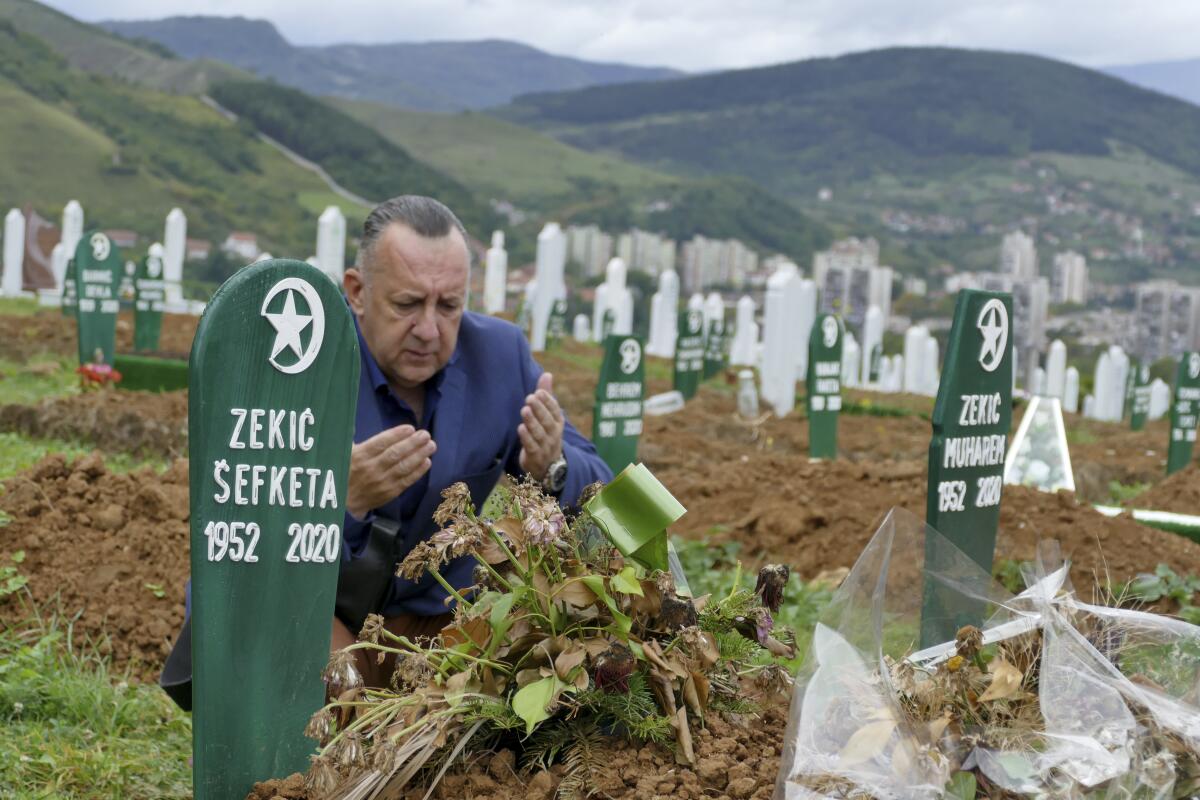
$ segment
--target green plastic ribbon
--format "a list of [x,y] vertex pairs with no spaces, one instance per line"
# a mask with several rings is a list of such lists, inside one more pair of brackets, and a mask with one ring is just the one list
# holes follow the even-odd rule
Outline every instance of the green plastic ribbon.
[[585,508],[613,544],[623,555],[650,570],[669,571],[669,547],[666,528],[685,514],[686,510],[643,464],[629,465],[610,483],[586,504]]

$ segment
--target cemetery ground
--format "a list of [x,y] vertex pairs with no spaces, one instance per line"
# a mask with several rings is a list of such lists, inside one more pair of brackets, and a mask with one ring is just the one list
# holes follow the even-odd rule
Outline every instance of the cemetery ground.
[[[28,304],[0,302],[0,710],[0,796],[161,798],[190,796],[190,722],[153,683],[183,617],[183,588],[188,569],[187,393],[80,392],[74,371],[74,322]],[[839,427],[839,459],[810,462],[802,402],[788,419],[738,420],[734,382],[717,376],[680,413],[647,418],[638,456],[689,511],[672,529],[696,593],[726,590],[739,575],[749,582],[760,563],[781,561],[793,567],[781,621],[805,632],[845,569],[852,565],[888,509],[899,505],[920,514],[924,508],[931,398],[849,391]],[[1078,496],[1006,486],[1002,506],[996,573],[1005,584],[1018,580],[1016,563],[1033,557],[1039,538],[1056,537],[1072,560],[1072,580],[1082,593],[1113,590],[1162,564],[1182,578],[1200,568],[1200,545],[1178,535],[1149,528],[1125,516],[1106,518],[1089,505],[1100,502],[1194,513],[1200,509],[1200,471],[1195,464],[1164,481],[1166,423],[1152,422],[1144,430],[1068,417]],[[713,715],[696,739],[696,768],[679,768],[667,747],[610,745],[601,754],[601,789],[611,797],[769,797],[778,767],[787,700],[763,698],[758,719],[746,714]],[[511,750],[450,772],[437,794],[446,797],[551,796],[563,770],[524,772]],[[541,357],[575,426],[589,432],[600,349],[568,341]],[[186,354],[196,320],[166,316],[163,327],[164,352]],[[647,365],[648,394],[670,389],[670,364],[653,358]],[[1192,596],[1177,592],[1152,606],[1163,613],[1189,613]],[[302,797],[294,782],[273,784],[260,796]],[[120,350],[131,346],[128,319],[117,328]]]

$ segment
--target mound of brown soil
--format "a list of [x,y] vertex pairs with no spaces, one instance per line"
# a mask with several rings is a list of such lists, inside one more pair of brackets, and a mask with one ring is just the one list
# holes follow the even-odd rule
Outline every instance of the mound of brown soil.
[[[600,750],[598,762],[601,766],[594,778],[598,796],[621,800],[709,800],[720,797],[729,800],[766,800],[771,796],[779,767],[780,747],[786,725],[787,705],[781,699],[765,709],[761,716],[712,715],[705,728],[697,731],[694,740],[697,759],[695,768],[677,765],[670,748],[650,745],[639,747],[616,741]],[[530,775],[517,770],[514,752],[503,750],[449,771],[431,796],[440,800],[510,800],[514,798],[549,800],[554,797],[565,770],[560,766]],[[246,800],[303,800],[307,797],[300,776],[258,783]],[[427,790],[416,787],[399,796],[399,800],[421,800]]]
[[[183,620],[184,588],[189,569],[188,482],[186,462],[180,460],[162,476],[149,469],[125,475],[110,473],[97,453],[68,464],[61,456],[50,456],[25,473],[5,481],[0,506],[12,519],[0,529],[0,551],[5,557],[21,549],[27,555],[19,570],[29,578],[28,587],[36,604],[60,610],[66,618],[76,617],[74,629],[76,641],[94,640],[102,653],[110,655],[117,672],[129,668],[135,678],[154,679]],[[21,594],[0,602],[0,618],[16,622],[28,616]]]
[[[30,315],[14,316],[0,316],[0,358],[21,362],[36,354],[49,353],[71,357],[77,356],[77,325],[73,317],[63,315],[59,309],[45,309]],[[189,315],[164,314],[161,328],[159,354],[187,359],[200,317]],[[132,311],[122,311],[117,320],[117,352],[132,352],[134,328]]]
[[34,406],[11,404],[0,407],[0,431],[20,433],[32,437],[64,439],[91,443],[104,450],[125,452],[142,456],[179,457],[185,453],[187,434],[187,393],[183,391],[163,393],[105,390],[48,398]]
[[1134,496],[1126,505],[1136,508],[1166,511],[1200,516],[1200,466],[1193,464],[1169,476],[1146,491]]

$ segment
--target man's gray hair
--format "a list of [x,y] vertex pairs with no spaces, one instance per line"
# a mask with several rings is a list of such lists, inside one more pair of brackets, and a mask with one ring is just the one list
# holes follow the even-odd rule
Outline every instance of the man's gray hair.
[[357,269],[364,273],[373,255],[374,248],[379,238],[389,225],[396,223],[405,225],[423,238],[440,238],[449,234],[453,228],[459,232],[468,248],[468,268],[470,264],[469,240],[465,227],[455,214],[444,204],[434,198],[417,195],[402,195],[385,201],[376,206],[364,221],[363,232],[355,264]]

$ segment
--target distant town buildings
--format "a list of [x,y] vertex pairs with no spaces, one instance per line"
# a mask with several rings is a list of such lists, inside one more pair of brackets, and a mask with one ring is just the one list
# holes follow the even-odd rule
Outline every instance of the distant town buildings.
[[666,237],[634,228],[618,237],[616,247],[616,256],[622,259],[629,269],[635,269],[654,275],[666,270],[674,269],[676,264],[676,242]]
[[583,276],[588,277],[602,275],[609,261],[613,256],[613,237],[595,225],[571,225],[566,228],[568,260],[578,265],[581,269]]
[[683,290],[689,292],[699,292],[711,286],[727,286],[739,288],[744,286],[748,276],[758,270],[758,254],[736,239],[717,240],[698,235],[683,244],[680,249],[679,270]]
[[840,314],[848,325],[856,329],[862,325],[868,306],[875,305],[881,309],[885,325],[890,316],[893,275],[892,267],[879,265],[879,244],[874,238],[860,239],[852,237],[834,243],[828,250],[815,253],[813,257],[813,279],[819,291],[820,312]]
[[1051,298],[1053,303],[1058,304],[1069,303],[1086,304],[1088,291],[1088,276],[1086,260],[1084,255],[1071,251],[1055,254],[1051,279]]
[[110,241],[118,247],[123,249],[127,249],[135,247],[138,241],[138,237],[137,233],[131,230],[123,229],[111,229],[104,231]]
[[1014,280],[1030,280],[1036,277],[1038,273],[1037,256],[1033,239],[1022,231],[1014,231],[1005,235],[1002,241],[1000,261],[1002,273],[1012,276]]
[[928,291],[926,279],[913,276],[908,276],[903,279],[902,288],[904,294],[922,297],[927,295]]
[[221,245],[223,251],[246,261],[251,262],[259,256],[261,251],[257,243],[257,236],[253,233],[237,231],[232,231]]
[[1200,288],[1184,287],[1171,280],[1155,280],[1136,285],[1135,314],[1136,323],[1134,353],[1146,362],[1168,357],[1179,357],[1183,352],[1200,347]]
[[187,238],[185,245],[185,260],[192,261],[199,261],[206,260],[209,256],[211,252],[211,244],[208,240],[191,238]]

